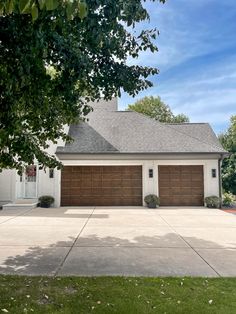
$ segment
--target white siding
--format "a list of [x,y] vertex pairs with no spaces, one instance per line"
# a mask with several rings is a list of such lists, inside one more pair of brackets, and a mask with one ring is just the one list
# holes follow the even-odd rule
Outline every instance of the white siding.
[[16,174],[15,170],[3,170],[0,174],[0,204],[4,204],[10,202],[10,201],[14,201],[15,197],[15,189],[16,185],[15,182]]

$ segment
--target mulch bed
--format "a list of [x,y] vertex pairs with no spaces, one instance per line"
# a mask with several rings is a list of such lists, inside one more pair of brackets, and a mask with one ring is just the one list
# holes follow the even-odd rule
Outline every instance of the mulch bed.
[[236,208],[235,207],[233,208],[222,208],[223,211],[230,213],[236,213]]

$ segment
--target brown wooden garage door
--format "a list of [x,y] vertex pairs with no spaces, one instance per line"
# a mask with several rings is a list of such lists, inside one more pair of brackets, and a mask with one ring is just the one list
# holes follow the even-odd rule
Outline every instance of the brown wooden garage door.
[[203,171],[203,166],[158,166],[159,176],[159,188],[160,204],[164,206],[203,206],[204,194]]
[[64,206],[104,206],[142,205],[142,166],[65,166],[62,171],[61,186],[61,205]]

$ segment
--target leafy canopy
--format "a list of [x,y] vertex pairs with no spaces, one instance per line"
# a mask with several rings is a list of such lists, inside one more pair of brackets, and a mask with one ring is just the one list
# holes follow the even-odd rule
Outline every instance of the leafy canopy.
[[230,156],[224,159],[222,163],[222,182],[223,188],[226,192],[230,192],[236,195],[236,115],[233,115],[230,120],[230,125],[227,131],[219,136],[219,139],[222,145],[226,150],[230,152]]
[[13,13],[16,14],[30,14],[33,21],[37,19],[40,10],[44,10],[50,11],[54,10],[60,6],[66,10],[67,17],[70,19],[77,15],[82,19],[87,16],[87,8],[88,10],[87,4],[85,0],[73,0],[75,1],[66,0],[62,1],[58,0],[2,0],[0,3],[0,15],[5,16],[3,15],[8,15]]
[[160,97],[152,97],[154,96],[147,97],[147,96],[143,98],[128,106],[128,110],[130,110],[138,112],[146,115],[160,122],[169,123],[176,123],[189,122],[189,118],[185,115],[184,114],[174,115],[169,106],[164,103],[161,99]]
[[[125,64],[128,57],[136,58],[141,51],[149,49],[154,52],[158,49],[152,42],[159,32],[155,29],[147,30],[143,29],[138,33],[133,31],[130,26],[135,27],[136,23],[150,19],[149,15],[141,0],[87,0],[86,6],[87,10],[85,18],[71,10],[73,17],[68,19],[68,1],[62,0],[56,1],[57,5],[49,8],[47,4],[53,0],[33,0],[29,1],[3,0],[0,11],[0,107],[0,169],[7,168],[16,168],[20,170],[27,164],[32,164],[37,159],[41,167],[60,167],[60,163],[56,159],[45,152],[49,145],[49,141],[56,143],[59,139],[68,140],[68,136],[63,132],[63,125],[74,123],[86,115],[92,109],[85,103],[97,100],[103,97],[107,100],[119,95],[122,89],[133,97],[140,91],[152,86],[147,76],[157,74],[158,70],[154,68]],[[30,11],[34,4],[37,8],[37,15],[32,21],[32,11],[22,12],[23,3],[30,3]],[[74,5],[82,2],[75,0]],[[165,2],[161,0],[156,2]]]

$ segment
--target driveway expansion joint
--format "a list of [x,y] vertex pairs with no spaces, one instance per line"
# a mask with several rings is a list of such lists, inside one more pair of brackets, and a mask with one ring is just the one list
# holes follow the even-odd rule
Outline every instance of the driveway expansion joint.
[[53,277],[56,277],[61,270],[68,257],[72,250],[75,245],[76,242],[86,226],[89,220],[93,214],[95,210],[95,206],[92,210],[92,211],[89,216],[86,220],[83,226],[73,242],[70,248],[62,261],[56,270],[53,275]]
[[15,215],[12,217],[8,218],[8,219],[1,222],[0,221],[0,225],[10,221],[11,220],[12,220],[20,216],[24,216],[26,214],[33,209],[31,208],[29,209],[24,210],[26,211],[20,212],[20,213]]
[[177,230],[172,226],[162,217],[161,217],[169,226],[177,235],[178,233],[178,237],[179,235],[180,237],[189,247],[190,248],[206,263],[217,275],[217,276],[221,277],[221,275],[205,260],[207,259],[205,259],[199,254],[194,247],[190,245],[190,243],[186,240],[185,239],[181,234],[179,234]]

